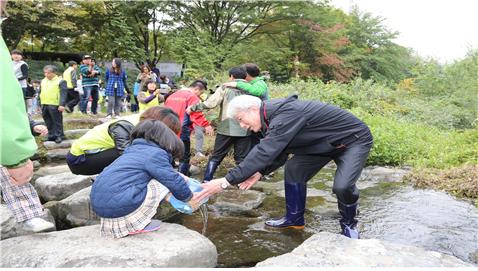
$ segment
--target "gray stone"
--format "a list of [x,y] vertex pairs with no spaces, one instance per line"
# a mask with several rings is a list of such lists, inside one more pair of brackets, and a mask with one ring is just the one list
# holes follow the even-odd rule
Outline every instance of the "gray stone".
[[99,225],[78,228],[50,233],[44,233],[9,239],[0,242],[2,257],[0,268],[14,268],[18,267],[29,268],[35,267],[46,268],[86,268],[111,267],[122,268],[195,267],[211,268],[217,265],[217,250],[213,243],[198,233],[176,224],[162,223],[160,229],[154,232],[129,236],[125,238],[116,239],[108,237],[101,237]]
[[[14,237],[24,235],[34,234],[33,232],[24,230],[22,224],[23,223],[17,223],[14,218],[12,213],[3,203],[0,207],[0,216],[1,236],[1,240]],[[55,224],[54,218],[49,210],[45,209],[44,215],[41,217],[44,219],[54,224]]]
[[227,189],[223,192],[217,195],[214,201],[214,203],[211,207],[219,210],[233,213],[242,212],[246,212],[256,208],[262,203],[265,198],[265,194],[264,193],[252,190]]
[[93,126],[101,124],[104,122],[102,119],[92,118],[82,118],[80,119],[64,119],[63,122],[64,124],[81,125],[89,125]]
[[36,179],[35,183],[35,187],[40,197],[46,201],[56,201],[64,199],[85,188],[91,185],[91,176],[77,175],[67,172],[53,175],[46,176]]
[[[90,198],[91,186],[81,190],[78,192],[58,202],[47,202],[44,207],[50,209],[54,216],[60,228],[67,228],[98,224],[99,222],[99,218],[92,209],[90,203]],[[161,220],[167,219],[178,213],[175,209],[171,207],[169,203],[163,202],[158,208],[155,218]]]
[[189,171],[191,175],[196,175],[200,174],[201,171],[200,168],[194,165],[191,165]]
[[60,165],[58,166],[46,166],[39,168],[36,172],[35,170],[35,175],[38,177],[40,177],[57,174],[70,172],[68,165]]
[[57,143],[53,141],[47,141],[43,143],[44,147],[48,150],[58,149],[65,148],[70,148],[73,142],[73,140],[63,140],[61,143]]
[[31,161],[33,162],[33,166],[35,169],[41,167],[41,163],[37,160],[33,160],[35,161]]
[[371,166],[373,167],[368,167],[363,170],[361,175],[357,183],[357,187],[360,189],[364,189],[375,186],[379,183],[386,182],[402,182],[403,177],[410,171],[408,170],[396,168],[388,167]]
[[85,134],[91,129],[72,129],[74,130],[70,130],[64,131],[65,136],[69,138],[78,138]]
[[46,154],[46,158],[49,162],[57,160],[65,160],[68,153],[70,149],[69,148],[65,148],[63,149],[58,149],[48,150]]
[[350,267],[382,268],[387,267],[470,267],[473,265],[466,263],[455,257],[432,251],[427,251],[421,248],[374,239],[362,239],[356,240],[345,237],[341,235],[325,232],[321,232],[312,236],[302,244],[291,252],[280,256],[270,258],[257,264],[256,267]]

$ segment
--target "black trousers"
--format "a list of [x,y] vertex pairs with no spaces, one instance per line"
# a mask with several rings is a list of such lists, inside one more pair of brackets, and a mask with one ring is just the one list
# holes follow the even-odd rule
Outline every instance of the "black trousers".
[[92,154],[86,154],[82,162],[81,163],[77,163],[72,159],[73,157],[77,158],[79,157],[69,154],[67,158],[67,163],[72,173],[79,175],[93,175],[101,173],[103,169],[109,165],[121,155],[116,148],[112,148],[104,151]]
[[234,147],[234,159],[237,165],[242,162],[252,148],[252,141],[250,136],[242,137],[238,137],[228,136],[220,134],[217,134],[215,139],[214,148],[213,152],[208,160],[221,163],[229,151],[232,146]]
[[58,137],[64,137],[63,128],[63,121],[62,112],[58,111],[58,105],[42,105],[42,116],[48,129],[48,139],[53,140],[57,138]]
[[66,102],[65,107],[67,107],[71,110],[69,111],[73,111],[74,107],[79,103],[80,99],[79,93],[72,88],[67,90],[67,98]]
[[369,152],[373,144],[373,140],[370,134],[349,145],[343,151],[331,156],[305,155],[295,155],[285,163],[285,182],[306,182],[319,172],[326,164],[332,160],[336,163],[337,167],[334,178],[333,191],[336,195],[339,201],[345,204],[352,204],[358,201],[359,195],[359,191],[356,186],[356,182],[360,175],[368,157]]

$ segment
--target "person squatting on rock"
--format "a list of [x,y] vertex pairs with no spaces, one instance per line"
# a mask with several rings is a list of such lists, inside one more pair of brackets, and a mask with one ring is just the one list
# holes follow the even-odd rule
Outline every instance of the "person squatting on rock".
[[53,65],[48,65],[43,68],[43,70],[45,77],[40,83],[39,98],[39,103],[41,104],[42,116],[45,122],[49,132],[48,135],[48,141],[54,141],[60,144],[65,137],[63,129],[63,111],[64,111],[68,93],[67,84],[61,77],[57,75],[58,69]]
[[157,120],[146,120],[139,123],[133,130],[131,136],[132,143],[127,147],[122,155],[100,173],[93,184],[90,196],[92,209],[101,219],[101,235],[106,236],[111,236],[119,238],[134,234],[153,231],[159,229],[160,221],[152,219],[155,214],[160,203],[163,199],[169,200],[170,191],[175,198],[188,204],[195,211],[199,206],[198,202],[193,200],[193,194],[188,185],[188,178],[175,170],[172,165],[173,159],[181,157],[184,153],[184,145],[174,132],[162,122]]
[[[232,99],[228,109],[228,116],[236,119],[244,129],[263,133],[264,137],[238,166],[228,172],[225,178],[216,179],[202,185],[204,189],[199,195],[197,201],[221,191],[229,185],[238,185],[242,189],[248,189],[252,186],[263,176],[285,164],[285,186],[286,215],[280,218],[267,220],[265,224],[270,227],[277,228],[303,228],[305,224],[304,217],[306,198],[306,183],[321,169],[329,162],[333,160],[337,166],[334,179],[333,190],[337,197],[339,210],[342,217],[340,223],[342,234],[351,238],[360,238],[355,217],[357,213],[359,193],[356,183],[366,162],[370,150],[373,144],[373,138],[368,126],[349,112],[340,108],[317,101],[300,101],[295,94],[283,99],[276,99],[269,101],[262,101],[257,97],[243,95]],[[288,160],[289,154],[293,156]]]
[[142,121],[150,119],[163,121],[170,129],[179,134],[181,126],[178,115],[171,109],[166,107],[156,106],[146,110],[141,114],[134,114],[110,121],[96,126],[74,142],[66,158],[66,161],[72,173],[79,175],[92,175],[100,173],[102,170],[120,156],[125,149],[130,143],[130,135],[135,125]]
[[200,102],[199,96],[207,89],[207,83],[200,80],[196,80],[187,88],[181,89],[169,95],[165,102],[165,106],[169,107],[175,111],[179,115],[181,126],[181,130],[180,137],[184,144],[184,148],[185,152],[182,159],[180,159],[179,172],[185,175],[189,175],[190,163],[190,136],[193,123],[194,124],[205,127],[206,134],[211,136],[214,134],[214,130],[202,112],[193,112],[189,115],[185,110],[189,107]]
[[[0,81],[0,120],[1,124],[0,132],[1,136],[0,145],[0,184],[3,198],[6,202],[7,206],[12,212],[16,222],[22,223],[23,229],[27,231],[40,232],[54,229],[54,225],[41,218],[44,214],[43,207],[40,202],[38,195],[35,189],[29,182],[33,175],[33,164],[29,158],[36,153],[37,146],[32,134],[37,133],[43,135],[47,135],[48,131],[44,125],[38,125],[31,121],[27,115],[21,87],[9,65],[0,65],[0,73],[3,77]],[[8,50],[2,37],[0,37],[0,63],[9,63],[10,57]],[[2,13],[2,6],[0,6],[0,18]]]
[[[214,108],[220,105],[220,113],[219,118],[221,121],[217,128],[217,134],[215,140],[213,153],[210,155],[203,178],[206,183],[211,180],[217,168],[228,153],[231,147],[234,146],[234,159],[237,165],[244,160],[252,147],[251,134],[248,130],[241,128],[237,120],[228,117],[226,113],[230,102],[236,96],[250,94],[247,92],[236,88],[223,86],[216,89],[216,91],[203,102],[190,106],[187,110],[188,115],[192,112],[201,111]],[[246,71],[241,67],[234,67],[229,70],[230,80],[236,82],[243,81],[246,77]]]

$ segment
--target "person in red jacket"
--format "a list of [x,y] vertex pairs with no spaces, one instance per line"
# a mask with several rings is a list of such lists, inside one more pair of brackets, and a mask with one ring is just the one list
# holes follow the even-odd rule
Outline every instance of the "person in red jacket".
[[193,124],[204,127],[207,135],[214,135],[214,130],[202,112],[193,112],[189,115],[185,110],[189,107],[200,102],[199,96],[207,89],[207,83],[201,80],[196,80],[187,88],[181,89],[168,96],[165,102],[165,106],[169,107],[179,115],[181,127],[180,137],[184,144],[185,150],[183,157],[180,161],[179,172],[185,175],[189,175],[190,161],[190,136]]

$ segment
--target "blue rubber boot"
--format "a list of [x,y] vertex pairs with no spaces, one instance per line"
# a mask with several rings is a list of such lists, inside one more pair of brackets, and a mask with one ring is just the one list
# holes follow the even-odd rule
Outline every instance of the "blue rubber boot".
[[191,175],[189,174],[190,164],[188,163],[180,163],[179,166],[178,171],[183,174],[187,176]]
[[204,182],[208,182],[213,179],[213,176],[219,164],[219,162],[215,161],[209,160],[207,165],[206,168],[204,175]]
[[306,183],[298,182],[297,183],[285,182],[284,185],[285,189],[286,209],[286,215],[280,218],[267,220],[265,223],[267,226],[275,228],[288,228],[303,229],[305,224],[304,217],[306,198],[306,194],[307,190]]
[[340,219],[340,224],[342,229],[342,233],[343,235],[352,239],[360,239],[360,235],[357,226],[358,220],[355,219],[356,213],[357,215],[358,202],[351,204],[345,204],[339,201],[338,203],[339,211],[342,216],[342,219]]
[[[179,200],[172,195],[169,199],[170,204],[177,210],[182,213],[188,214],[191,215],[194,211],[189,204]],[[189,178],[188,183],[189,188],[193,193],[202,191],[202,187],[199,181],[195,180],[196,179]],[[207,198],[200,202],[202,204],[206,203],[209,199]]]

